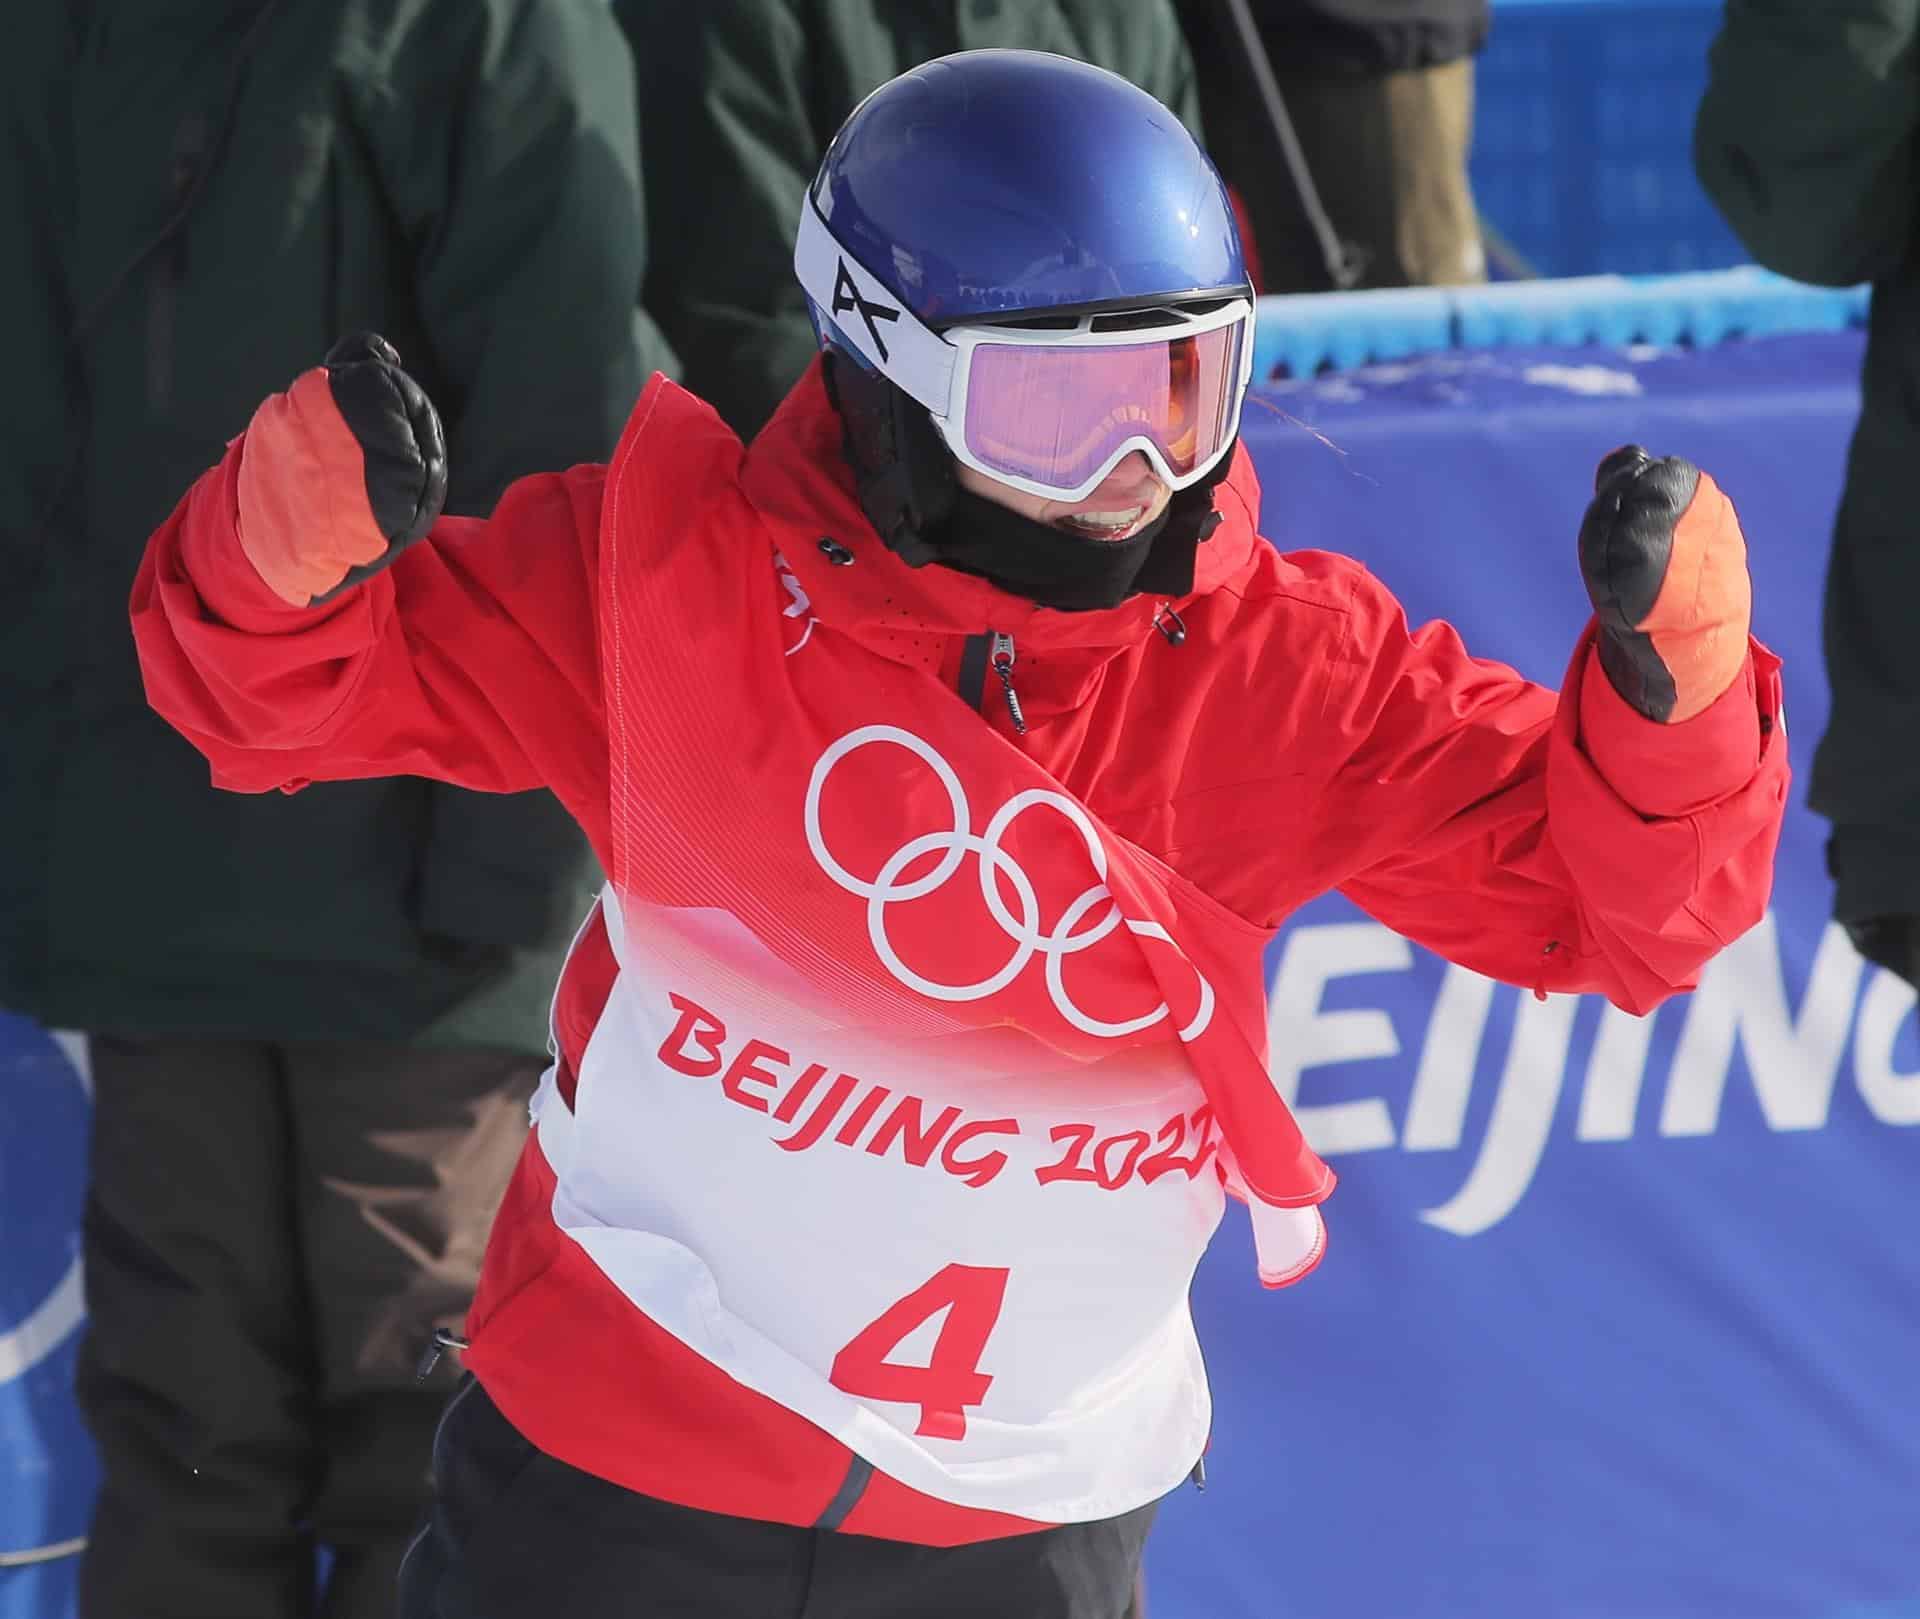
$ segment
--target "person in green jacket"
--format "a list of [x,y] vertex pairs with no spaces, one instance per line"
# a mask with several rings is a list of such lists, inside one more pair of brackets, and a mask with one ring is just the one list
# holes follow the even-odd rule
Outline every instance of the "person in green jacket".
[[1832,691],[1831,719],[1816,752],[1808,803],[1832,823],[1827,860],[1836,884],[1834,912],[1865,957],[1920,983],[1920,663],[1914,652],[1920,621],[1920,188],[1920,0],[1729,0],[1695,127],[1695,164],[1702,183],[1758,262],[1798,280],[1838,286],[1873,283],[1861,405],[1828,565],[1824,612],[1824,654]]
[[643,127],[650,253],[643,299],[682,358],[683,380],[745,438],[757,433],[814,357],[818,344],[790,264],[802,199],[832,136],[855,105],[878,86],[919,63],[962,50],[1015,47],[1069,56],[1117,72],[1168,105],[1197,136],[1201,121],[1193,63],[1170,0],[759,0],[615,0],[615,11],[633,46]]
[[89,1035],[96,1112],[83,1247],[90,1315],[77,1390],[105,1471],[80,1585],[87,1619],[276,1619],[315,1611],[316,1542],[331,1548],[327,1619],[390,1615],[394,1572],[425,1499],[432,1429],[452,1378],[413,1375],[436,1329],[462,1321],[495,1203],[525,1135],[527,1100],[546,1061],[546,1003],[561,955],[598,882],[582,839],[547,794],[484,799],[414,779],[332,784],[271,798],[215,792],[201,756],[147,707],[125,617],[145,537],[289,368],[360,327],[389,333],[444,407],[455,463],[452,509],[479,514],[521,473],[606,456],[646,375],[670,353],[634,302],[644,265],[633,74],[603,0],[20,0],[0,67],[0,302],[12,319],[0,438],[0,1008]]

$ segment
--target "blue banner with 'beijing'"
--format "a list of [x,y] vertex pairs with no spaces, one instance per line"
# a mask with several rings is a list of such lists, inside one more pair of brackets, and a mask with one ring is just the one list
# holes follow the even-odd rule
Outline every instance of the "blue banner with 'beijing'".
[[1857,399],[1858,333],[1728,344],[1712,350],[1471,351],[1278,386],[1255,397],[1243,429],[1264,483],[1264,530],[1284,548],[1323,547],[1357,554],[1399,594],[1413,620],[1449,618],[1474,650],[1554,684],[1587,613],[1572,546],[1598,457],[1624,441],[1697,460],[1736,501],[1751,548],[1757,634],[1783,656],[1795,786],[1768,917],[1709,967],[1698,990],[1638,1020],[1589,997],[1535,998],[1448,966],[1332,898],[1299,914],[1270,959],[1273,1075],[1343,1180],[1328,1206],[1329,1256],[1297,1290],[1263,1298],[1247,1286],[1244,1228],[1230,1219],[1201,1268],[1194,1297],[1217,1400],[1208,1490],[1181,1490],[1164,1508],[1148,1558],[1152,1619],[1462,1619],[1883,1619],[1920,1613],[1920,1059],[1910,988],[1858,958],[1830,917],[1822,822],[1805,809],[1806,780],[1828,707],[1818,631],[1823,566]]
[[[1598,457],[1629,439],[1707,467],[1738,504],[1751,547],[1758,634],[1783,655],[1796,788],[1767,919],[1710,966],[1698,991],[1638,1020],[1588,998],[1536,999],[1441,963],[1333,897],[1307,908],[1275,943],[1270,965],[1274,1078],[1343,1180],[1327,1210],[1332,1247],[1315,1276],[1280,1294],[1255,1288],[1244,1221],[1231,1215],[1197,1277],[1194,1299],[1217,1401],[1207,1490],[1182,1489],[1164,1505],[1147,1562],[1150,1619],[1910,1619],[1920,1615],[1920,1054],[1910,989],[1860,960],[1829,921],[1822,823],[1803,807],[1808,766],[1826,714],[1817,617],[1826,545],[1857,397],[1857,332],[1687,349],[1462,352],[1261,390],[1243,427],[1265,487],[1265,529],[1278,544],[1355,553],[1399,594],[1413,619],[1450,618],[1476,651],[1553,683],[1587,615],[1572,546]],[[7,1563],[82,1534],[95,1471],[71,1403],[87,1091],[76,1050],[17,1020],[0,1025],[0,1619],[62,1619],[71,1573]]]

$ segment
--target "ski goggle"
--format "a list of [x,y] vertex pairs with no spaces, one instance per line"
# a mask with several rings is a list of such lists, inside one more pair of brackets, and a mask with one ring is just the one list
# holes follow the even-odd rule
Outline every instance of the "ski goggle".
[[936,332],[916,319],[832,237],[811,199],[804,203],[795,256],[796,271],[806,292],[864,357],[928,410],[937,433],[957,460],[1002,483],[1047,499],[1084,500],[1129,454],[1142,451],[1166,484],[1178,491],[1206,476],[1233,442],[1251,373],[1253,306],[1248,297],[1228,292],[1200,304],[1145,305],[1120,311],[958,326]]

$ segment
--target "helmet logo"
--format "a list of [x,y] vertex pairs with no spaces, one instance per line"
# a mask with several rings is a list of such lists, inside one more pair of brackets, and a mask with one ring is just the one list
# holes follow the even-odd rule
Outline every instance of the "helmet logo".
[[861,297],[844,257],[839,260],[831,310],[835,315],[851,310],[857,310],[864,322],[882,363],[889,361],[889,353],[876,325],[876,321],[898,321],[900,311],[887,305],[869,301]]

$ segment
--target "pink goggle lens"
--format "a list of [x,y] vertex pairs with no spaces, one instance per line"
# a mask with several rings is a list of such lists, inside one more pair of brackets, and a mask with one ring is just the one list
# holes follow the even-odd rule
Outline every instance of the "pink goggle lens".
[[1208,466],[1225,445],[1235,415],[1243,321],[1197,335],[1115,345],[1083,346],[980,343],[971,353],[963,428],[965,446],[987,468],[1066,491],[1078,488],[1097,472],[1120,444],[1140,436],[1153,442],[1178,480]]

